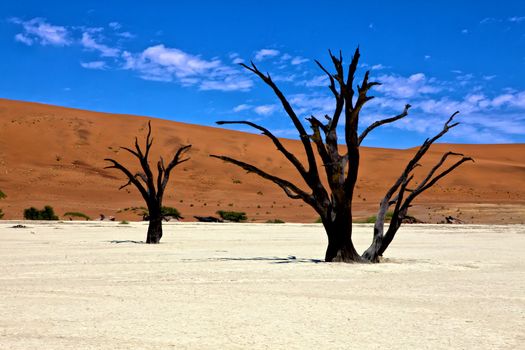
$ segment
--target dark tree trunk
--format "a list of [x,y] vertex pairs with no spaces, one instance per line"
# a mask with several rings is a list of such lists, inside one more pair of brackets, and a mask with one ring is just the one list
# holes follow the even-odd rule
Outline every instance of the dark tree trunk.
[[[402,222],[413,199],[470,158],[457,153],[447,152],[415,188],[406,188],[413,177],[413,170],[420,165],[419,161],[434,142],[458,124],[452,121],[457,112],[451,116],[440,133],[424,142],[395,183],[389,190],[381,202],[374,231],[372,244],[360,257],[352,242],[352,200],[359,170],[360,146],[365,137],[376,128],[399,120],[407,116],[410,105],[406,104],[403,112],[395,116],[374,122],[358,135],[360,112],[367,102],[374,98],[367,93],[371,88],[381,83],[369,81],[369,70],[364,75],[361,83],[354,90],[354,79],[360,55],[358,47],[345,73],[341,51],[337,57],[328,51],[336,72],[331,74],[320,62],[315,61],[322,71],[326,74],[329,81],[328,87],[334,96],[335,104],[333,114],[324,116],[325,121],[313,115],[307,118],[313,133],[309,135],[299,117],[289,102],[268,73],[263,73],[252,61],[251,66],[240,64],[256,75],[274,91],[282,106],[297,130],[306,155],[307,163],[302,162],[282,144],[279,139],[266,128],[250,121],[218,121],[218,125],[231,124],[242,124],[255,128],[270,139],[276,147],[296,169],[308,189],[306,190],[288,180],[269,173],[251,164],[227,156],[215,155],[210,156],[226,161],[272,182],[281,187],[288,197],[302,200],[309,205],[320,215],[328,237],[328,245],[325,257],[326,262],[379,262],[382,255],[392,241]],[[337,126],[341,118],[344,118],[346,153],[341,153],[338,146]],[[459,155],[464,157],[444,171],[439,170],[450,155]],[[387,210],[395,204],[392,220],[386,233],[384,227]],[[318,165],[319,159],[322,163],[328,186],[322,181]],[[319,156],[314,155],[314,145]],[[404,197],[406,190],[409,194]]]
[[182,146],[178,150],[170,162],[166,167],[162,156],[157,163],[157,178],[155,179],[148,160],[149,152],[153,142],[151,135],[151,125],[148,121],[148,133],[146,137],[146,146],[144,150],[139,146],[137,137],[135,140],[135,149],[124,147],[120,147],[127,151],[138,159],[143,171],[136,172],[135,174],[114,159],[106,158],[105,160],[113,164],[105,168],[116,168],[127,176],[128,182],[119,188],[121,189],[132,184],[138,189],[142,196],[148,207],[149,222],[146,243],[151,244],[158,244],[162,236],[162,203],[164,192],[169,180],[170,173],[174,167],[190,159],[189,158],[181,159],[192,145]]
[[329,218],[322,221],[327,234],[328,240],[328,244],[325,256],[325,262],[363,262],[363,260],[354,247],[352,240],[352,218],[350,208],[346,208],[338,212],[333,221]]
[[158,244],[160,241],[162,237],[162,218],[160,215],[155,217],[151,216],[150,217],[149,225],[148,227],[147,238],[146,243],[151,244]]

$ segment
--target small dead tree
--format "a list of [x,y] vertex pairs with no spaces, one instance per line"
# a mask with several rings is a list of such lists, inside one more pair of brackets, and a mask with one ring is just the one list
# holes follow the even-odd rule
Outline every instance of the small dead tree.
[[[472,159],[456,153],[447,152],[414,189],[408,187],[413,179],[413,172],[431,145],[459,123],[452,121],[457,112],[452,115],[438,134],[423,143],[397,180],[389,189],[380,204],[371,245],[361,256],[356,250],[352,240],[352,200],[358,176],[360,157],[360,146],[365,137],[379,126],[394,122],[407,116],[411,106],[407,104],[399,115],[374,122],[358,134],[359,116],[362,109],[374,96],[368,96],[369,89],[381,83],[369,81],[369,71],[366,72],[360,85],[354,91],[354,78],[360,56],[359,48],[355,51],[345,77],[342,54],[337,57],[329,51],[330,57],[336,72],[331,74],[319,61],[315,61],[329,79],[329,88],[335,99],[335,107],[332,116],[325,115],[325,122],[312,115],[308,119],[312,133],[308,134],[296,113],[284,95],[274,82],[269,74],[263,74],[252,61],[251,66],[241,65],[257,76],[273,90],[298,132],[307,158],[307,164],[303,165],[296,156],[286,149],[279,139],[266,128],[248,121],[218,121],[218,125],[233,124],[244,124],[259,130],[272,141],[276,147],[296,169],[310,189],[305,190],[287,180],[269,173],[255,166],[225,155],[209,155],[256,174],[280,186],[289,198],[302,200],[313,208],[320,216],[328,237],[328,245],[325,256],[327,262],[337,261],[346,262],[378,262],[380,258],[395,236],[414,199],[463,163]],[[341,117],[344,118],[344,138],[346,145],[346,152],[341,154],[338,143],[337,128]],[[328,183],[328,189],[322,183],[314,150],[314,146],[322,163]],[[384,230],[385,216],[390,206],[394,206],[394,214],[385,234]],[[444,165],[448,158],[454,156],[462,157],[443,170]]]
[[113,164],[104,168],[107,169],[118,169],[128,178],[128,182],[119,188],[119,190],[124,188],[132,184],[137,188],[146,202],[149,213],[149,225],[147,235],[146,243],[150,243],[155,244],[159,243],[162,236],[162,220],[164,219],[162,211],[162,203],[164,192],[169,180],[171,171],[178,165],[189,160],[189,158],[183,158],[188,150],[191,148],[191,145],[181,146],[166,167],[162,156],[157,163],[157,177],[156,180],[150,166],[148,158],[153,141],[151,134],[151,125],[149,121],[144,151],[140,146],[137,137],[135,139],[135,149],[124,147],[120,148],[130,153],[138,159],[142,170],[134,173],[114,159],[107,158],[104,160]]

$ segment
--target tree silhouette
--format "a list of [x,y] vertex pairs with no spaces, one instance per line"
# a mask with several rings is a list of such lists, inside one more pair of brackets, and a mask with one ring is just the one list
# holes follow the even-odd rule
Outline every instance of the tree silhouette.
[[162,236],[162,222],[163,218],[162,203],[164,192],[169,180],[171,171],[178,165],[190,159],[188,158],[182,159],[186,153],[192,147],[189,145],[180,147],[166,167],[162,156],[157,163],[157,177],[156,180],[150,166],[148,158],[153,141],[151,137],[151,124],[149,121],[144,151],[140,146],[137,137],[135,139],[135,149],[124,147],[120,147],[138,159],[142,170],[134,173],[114,159],[107,158],[104,160],[113,164],[104,168],[108,169],[112,168],[120,170],[128,179],[128,182],[118,189],[122,189],[132,184],[137,188],[146,202],[149,214],[149,225],[147,235],[146,243],[150,243],[155,244],[159,243]]
[[[210,155],[256,174],[280,186],[289,198],[302,200],[313,208],[320,216],[328,237],[328,244],[325,257],[325,261],[360,262],[377,262],[394,238],[414,199],[463,163],[473,159],[453,152],[446,153],[414,190],[407,188],[413,178],[413,171],[432,144],[457,125],[453,120],[457,112],[448,119],[439,133],[433,137],[425,140],[397,180],[390,188],[381,202],[378,212],[371,246],[361,255],[356,251],[352,239],[352,201],[358,176],[360,157],[360,145],[367,135],[379,126],[391,123],[406,117],[411,106],[408,103],[399,115],[374,122],[359,134],[358,129],[360,113],[365,104],[374,97],[368,95],[369,90],[380,83],[369,80],[369,71],[366,72],[360,85],[354,91],[354,78],[360,56],[359,47],[354,54],[345,77],[342,54],[337,57],[329,51],[330,57],[336,72],[331,74],[319,61],[315,61],[329,79],[329,88],[334,97],[335,102],[334,113],[330,116],[326,115],[324,122],[312,115],[307,120],[313,133],[308,133],[291,105],[268,73],[264,75],[252,61],[251,66],[240,64],[253,73],[272,89],[297,130],[307,158],[307,164],[303,165],[296,156],[286,149],[279,139],[267,129],[250,121],[218,121],[218,125],[235,124],[244,124],[259,130],[272,141],[276,147],[296,169],[309,188],[305,190],[290,181],[269,173],[251,164],[223,155]],[[344,137],[346,149],[338,145],[337,127],[341,118],[344,118]],[[328,185],[327,189],[322,183],[314,148],[322,162]],[[394,214],[386,232],[384,232],[385,215],[390,206],[394,206]],[[443,170],[444,163],[452,156],[462,157]]]

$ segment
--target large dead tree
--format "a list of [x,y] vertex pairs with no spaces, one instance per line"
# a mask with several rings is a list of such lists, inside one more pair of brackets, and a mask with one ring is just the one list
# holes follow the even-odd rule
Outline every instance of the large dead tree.
[[144,151],[140,146],[136,137],[135,140],[134,149],[126,147],[120,147],[138,159],[142,169],[141,171],[133,172],[114,159],[106,158],[105,160],[113,164],[105,168],[111,168],[118,169],[128,178],[128,182],[118,189],[122,189],[132,184],[136,187],[146,202],[149,213],[149,225],[147,235],[146,243],[150,243],[155,244],[159,243],[162,236],[162,221],[164,218],[162,212],[162,203],[164,192],[169,180],[171,171],[178,165],[189,160],[189,158],[183,158],[188,150],[191,148],[191,145],[181,146],[166,167],[162,156],[157,163],[157,177],[155,178],[150,166],[148,158],[153,141],[151,134],[151,125],[149,121]]
[[[218,121],[218,125],[231,124],[244,124],[259,130],[272,141],[275,146],[297,170],[309,189],[305,190],[290,181],[269,173],[255,166],[225,155],[211,155],[262,177],[280,186],[289,198],[302,200],[313,208],[320,216],[328,237],[328,245],[325,257],[326,262],[338,261],[347,262],[378,262],[380,258],[395,236],[414,199],[463,163],[472,159],[456,153],[447,152],[414,189],[409,188],[415,169],[432,144],[457,125],[453,120],[457,112],[448,119],[439,133],[423,143],[397,180],[389,189],[380,204],[371,245],[361,256],[356,250],[352,240],[352,200],[358,176],[360,157],[360,145],[367,135],[379,126],[394,122],[407,116],[411,106],[407,104],[399,115],[374,122],[359,134],[358,130],[360,111],[374,96],[368,96],[369,89],[381,83],[369,81],[369,71],[366,72],[360,85],[354,91],[354,79],[360,55],[357,48],[345,75],[342,54],[336,56],[330,52],[330,57],[336,72],[331,74],[318,60],[316,63],[329,79],[329,88],[335,99],[335,107],[332,116],[326,115],[324,121],[312,115],[307,120],[313,133],[308,133],[294,110],[284,95],[274,82],[269,74],[262,73],[252,61],[251,66],[241,65],[255,74],[273,90],[298,132],[307,158],[307,164],[301,163],[296,156],[286,149],[279,139],[266,128],[248,121]],[[341,118],[344,118],[344,137],[346,149],[340,149],[338,144],[337,127]],[[316,149],[327,179],[328,188],[323,187],[314,149]],[[393,206],[393,216],[386,232],[384,232],[385,217],[388,209]],[[462,157],[451,164],[445,162],[452,157]]]

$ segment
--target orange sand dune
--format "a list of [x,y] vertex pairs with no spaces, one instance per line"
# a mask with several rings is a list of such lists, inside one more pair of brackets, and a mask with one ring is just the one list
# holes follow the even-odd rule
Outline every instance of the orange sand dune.
[[[218,209],[246,211],[250,220],[259,222],[277,218],[290,222],[313,222],[317,217],[316,213],[300,201],[287,198],[277,186],[208,156],[213,153],[233,156],[256,164],[270,172],[300,183],[295,172],[267,138],[257,135],[221,129],[137,116],[93,112],[40,104],[0,99],[0,189],[8,195],[0,204],[6,219],[21,219],[23,209],[32,206],[41,207],[50,204],[60,216],[67,211],[79,211],[96,218],[101,213],[121,219],[138,220],[137,214],[121,210],[125,208],[144,205],[139,195],[131,186],[119,192],[118,187],[126,182],[116,170],[104,170],[104,158],[111,157],[130,165],[133,161],[127,153],[119,150],[119,146],[130,146],[135,135],[144,136],[147,121],[152,120],[154,143],[151,159],[156,161],[161,153],[166,159],[180,144],[192,144],[191,160],[175,169],[165,199],[165,205],[177,207],[188,221],[193,221],[193,215],[214,215]],[[426,222],[438,222],[446,215],[452,215],[470,223],[525,223],[525,144],[493,145],[473,145],[437,144],[429,151],[420,173],[438,160],[448,150],[465,153],[475,158],[475,163],[465,165],[422,196],[415,204],[412,214]],[[381,196],[413,154],[415,149],[401,150],[373,148],[363,148],[360,175],[354,207],[358,217],[365,217],[374,214]],[[297,141],[285,140],[285,145],[302,157],[301,145]]]

